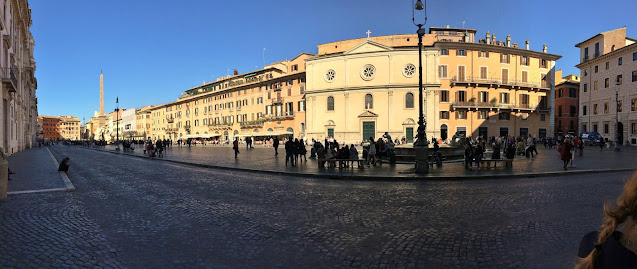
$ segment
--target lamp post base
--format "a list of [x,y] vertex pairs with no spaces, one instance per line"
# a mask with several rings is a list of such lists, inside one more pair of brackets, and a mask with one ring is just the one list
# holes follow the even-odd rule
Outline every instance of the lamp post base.
[[428,146],[424,145],[414,145],[415,153],[415,163],[416,161],[415,169],[416,173],[427,173],[429,172],[428,153]]

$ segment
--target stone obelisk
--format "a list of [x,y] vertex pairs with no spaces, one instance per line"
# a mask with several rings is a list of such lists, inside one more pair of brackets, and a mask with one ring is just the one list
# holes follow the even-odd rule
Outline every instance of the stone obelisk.
[[101,71],[100,76],[100,115],[104,115],[104,98],[103,81],[103,75]]

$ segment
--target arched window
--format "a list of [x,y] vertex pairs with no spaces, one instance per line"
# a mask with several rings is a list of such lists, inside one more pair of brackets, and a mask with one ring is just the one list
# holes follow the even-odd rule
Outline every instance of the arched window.
[[331,96],[330,95],[327,99],[327,110],[329,111],[333,111],[334,109],[334,98]]
[[407,93],[405,97],[405,108],[414,108],[414,98],[413,93]]
[[370,94],[366,94],[365,97],[365,108],[368,109],[373,109],[373,96]]

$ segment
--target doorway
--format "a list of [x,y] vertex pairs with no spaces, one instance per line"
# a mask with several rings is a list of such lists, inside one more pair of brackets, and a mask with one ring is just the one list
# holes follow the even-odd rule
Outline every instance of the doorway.
[[488,136],[488,127],[479,127],[478,130],[478,134],[479,138],[480,136],[484,139],[486,139]]
[[363,132],[362,131],[363,140],[368,139],[371,137],[373,140],[375,137],[375,122],[373,121],[364,121],[366,122],[362,122],[362,126]]
[[447,140],[448,136],[448,128],[446,124],[442,124],[440,128],[441,136],[441,140]]
[[617,123],[618,133],[618,140],[619,145],[623,145],[624,141],[624,130],[623,123],[619,122]]
[[407,142],[412,142],[413,140],[413,127],[407,127],[405,131],[405,135]]

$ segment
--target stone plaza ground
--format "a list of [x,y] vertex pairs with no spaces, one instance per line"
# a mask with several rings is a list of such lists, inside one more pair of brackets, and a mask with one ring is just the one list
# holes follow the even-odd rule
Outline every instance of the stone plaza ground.
[[[58,161],[70,156],[71,168],[68,175],[77,190],[70,192],[49,192],[9,195],[8,200],[0,202],[0,268],[63,267],[114,268],[336,268],[342,267],[369,268],[492,268],[511,267],[534,268],[563,268],[573,266],[581,236],[600,226],[603,202],[615,199],[632,171],[576,174],[548,177],[520,177],[466,180],[338,180],[299,175],[291,177],[284,172],[319,173],[315,161],[308,162],[307,167],[285,167],[283,154],[274,159],[271,149],[253,152],[253,156],[243,148],[239,160],[235,161],[228,148],[204,149],[171,149],[166,157],[185,162],[205,162],[216,165],[241,165],[255,169],[281,169],[280,174],[221,169],[144,158],[77,147],[55,146],[28,150],[9,157],[10,165],[17,173],[9,184],[9,192],[63,187],[58,175],[48,173],[55,168],[48,149]],[[577,169],[628,169],[635,165],[635,151],[597,153],[591,148],[577,164]],[[517,169],[536,171],[550,171],[558,156],[551,151],[540,149],[540,155],[534,161],[520,160]],[[406,176],[407,166],[381,166],[358,171],[350,169],[345,173],[361,173],[370,177],[377,174]],[[472,173],[514,174],[519,170],[467,171],[447,163],[438,172],[445,175]],[[336,170],[323,173],[340,173]]]

